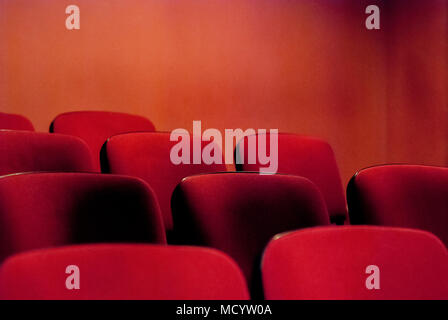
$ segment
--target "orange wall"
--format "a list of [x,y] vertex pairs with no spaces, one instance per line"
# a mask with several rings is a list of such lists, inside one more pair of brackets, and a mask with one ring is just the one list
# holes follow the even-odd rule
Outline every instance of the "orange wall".
[[448,165],[448,70],[448,0],[395,0],[388,3],[388,13],[392,17],[387,19],[387,30],[388,64],[388,150],[388,161],[395,162],[409,162],[440,165]]
[[[38,130],[46,131],[51,120],[59,113],[82,109],[121,111],[144,115],[151,119],[159,130],[170,130],[180,127],[191,129],[193,120],[202,120],[203,127],[226,128],[278,128],[282,131],[314,135],[327,139],[334,147],[345,182],[358,168],[388,161],[427,161],[442,164],[446,157],[446,113],[446,72],[446,53],[442,39],[446,39],[446,1],[434,0],[422,10],[412,0],[275,0],[70,0],[0,0],[0,110],[24,114],[32,120]],[[377,4],[382,8],[382,31],[367,31],[364,26],[366,5]],[[68,31],[65,27],[65,6],[77,4],[81,10],[81,31]],[[408,14],[419,21],[409,28],[404,26]],[[429,145],[426,137],[436,140]],[[433,120],[437,129],[431,129]]]

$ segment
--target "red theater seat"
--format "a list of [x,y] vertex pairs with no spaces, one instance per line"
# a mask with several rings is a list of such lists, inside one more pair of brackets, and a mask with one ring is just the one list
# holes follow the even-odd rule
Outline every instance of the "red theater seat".
[[[263,255],[262,266],[263,284],[266,298],[277,300],[289,299],[318,300],[328,299],[332,300],[347,299],[365,300],[420,299],[448,299],[448,253],[442,242],[432,234],[417,230],[381,227],[351,226],[315,228],[280,235],[270,242]],[[371,287],[374,275],[379,275],[377,282],[379,289],[368,289],[366,283]],[[367,266],[377,266],[379,270],[373,271]]]
[[448,168],[411,165],[387,165],[368,168],[360,171],[351,179],[347,192],[351,220],[353,224],[364,224],[413,228],[426,230],[433,233],[448,246]]
[[[226,164],[184,164],[174,165],[170,159],[170,149],[178,142],[170,140],[170,133],[130,133],[111,137],[104,146],[102,152],[102,156],[103,172],[122,174],[139,177],[148,182],[155,192],[158,198],[164,218],[165,226],[167,230],[172,230],[172,219],[170,203],[172,193],[178,183],[185,177],[200,173],[206,173],[222,171],[226,171]],[[189,153],[192,159],[192,152]]]
[[30,120],[25,117],[21,115],[4,113],[0,112],[0,129],[21,130],[30,131],[34,131],[34,129],[33,125]]
[[87,146],[83,141],[75,137],[45,133],[41,133],[25,131],[20,131],[0,130],[0,175],[22,172],[37,171],[60,171],[64,172],[83,171],[93,171],[92,159]]
[[315,185],[305,178],[286,175],[260,175],[256,173],[223,173],[193,176],[183,179],[174,192],[172,201],[174,222],[174,233],[177,239],[181,239],[183,243],[209,246],[224,251],[234,258],[241,267],[255,294],[259,271],[259,259],[263,249],[273,235],[282,232],[302,228],[329,224],[329,217],[321,194]]
[[[21,254],[8,259],[0,270],[0,299],[27,299],[32,300],[61,299],[65,300],[96,299],[113,300],[117,299],[182,300],[240,300],[249,298],[244,279],[237,265],[227,256],[217,251],[204,248],[149,245],[89,245],[43,250]],[[79,270],[79,289],[67,290],[66,285],[66,278],[70,275],[65,273],[66,267],[75,264]]]
[[[337,163],[331,146],[326,142],[319,139],[292,134],[279,133],[278,136],[278,169],[277,173],[291,174],[305,177],[311,180],[321,191],[324,197],[330,215],[331,221],[340,224],[347,223],[348,219],[347,208],[342,184]],[[237,170],[248,171],[259,171],[264,165],[260,164],[257,156],[254,164],[248,163],[248,142],[253,136],[244,137],[244,154],[241,142],[237,143],[236,154],[236,160],[241,159],[242,164],[235,163]],[[270,133],[257,135],[257,149],[258,147],[258,139],[266,137],[266,150],[270,152]]]
[[0,261],[9,255],[22,251],[33,249],[77,243],[104,242],[146,242],[165,243],[165,236],[159,207],[153,193],[146,183],[137,178],[120,176],[89,173],[30,173],[4,176],[0,178]]
[[60,114],[55,118],[50,127],[50,132],[66,134],[76,136],[84,140],[90,148],[93,156],[95,168],[99,171],[100,167],[99,155],[101,147],[110,136],[121,133],[140,131],[154,131],[155,128],[151,121],[143,117],[124,113],[99,111],[79,111]]

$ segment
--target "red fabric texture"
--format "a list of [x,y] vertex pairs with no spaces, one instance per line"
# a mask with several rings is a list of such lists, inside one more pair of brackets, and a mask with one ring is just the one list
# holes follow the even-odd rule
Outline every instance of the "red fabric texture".
[[32,173],[4,176],[0,178],[0,261],[9,255],[26,250],[70,244],[98,242],[143,242],[166,243],[164,230],[159,207],[153,193],[146,183],[137,178],[120,176],[83,173]]
[[305,178],[285,175],[260,175],[256,173],[219,173],[193,176],[183,179],[174,192],[172,201],[174,222],[174,232],[176,239],[181,239],[183,243],[210,246],[226,252],[239,264],[252,287],[257,280],[254,275],[259,269],[259,259],[263,249],[273,235],[278,233],[308,227],[329,224],[329,217],[322,196],[315,185]]
[[[293,134],[278,133],[278,169],[276,173],[291,174],[305,177],[312,181],[321,191],[323,195],[332,221],[340,224],[347,223],[348,217],[347,209],[343,187],[338,167],[334,153],[330,145],[326,142],[316,138],[297,135]],[[253,136],[247,136],[243,139],[244,145],[244,154],[242,151],[242,146],[241,142],[237,144],[236,153],[236,158],[244,159],[243,164],[236,165],[238,170],[247,171],[259,171],[260,168],[268,166],[259,163],[258,157],[256,157],[256,163],[252,164],[248,163],[248,142]],[[270,154],[270,133],[257,135],[257,155],[258,153],[258,139],[266,139],[266,145],[267,153]]]
[[[405,299],[448,299],[448,252],[440,240],[430,233],[416,230],[385,227],[359,226],[314,228],[286,234],[270,242],[264,253],[262,265],[263,284],[266,298],[275,300],[292,299],[317,300],[326,299],[398,300]],[[376,265],[379,269],[379,289],[368,290],[365,283],[372,272],[365,273],[368,265]]]
[[[60,299],[67,300],[98,299],[113,300],[117,299],[182,300],[213,300],[230,299],[234,300],[247,299],[248,295],[244,279],[236,264],[227,256],[217,251],[203,248],[150,245],[87,245],[43,250],[21,254],[8,259],[2,267],[0,273],[0,298],[5,299]],[[76,265],[79,269],[79,289],[68,290],[65,285],[68,275],[65,271],[68,265]]]
[[34,131],[34,127],[30,120],[25,117],[21,115],[4,113],[0,112],[0,129],[19,130]]
[[93,165],[90,153],[88,148],[84,142],[78,138],[64,135],[24,131],[0,130],[0,175],[22,172],[39,171],[56,171],[67,172],[82,171],[86,172],[93,171]]
[[[146,181],[154,190],[158,198],[163,213],[165,226],[167,230],[172,230],[172,217],[170,204],[172,193],[176,186],[183,178],[194,174],[226,171],[226,164],[182,164],[176,165],[171,162],[170,157],[170,151],[173,146],[179,142],[170,140],[170,133],[130,133],[111,137],[105,145],[102,154],[102,161],[104,165],[103,172],[122,174],[139,177]],[[193,152],[190,147],[190,163],[192,163]],[[209,144],[202,142],[202,145]],[[190,141],[192,144],[193,138]]]
[[86,142],[90,149],[93,157],[96,170],[100,172],[100,151],[102,146],[108,138],[115,134],[139,131],[154,131],[155,128],[151,121],[144,117],[140,116],[117,112],[95,111],[79,111],[61,114],[54,119],[50,128],[50,132],[72,135],[80,138]]
[[362,224],[403,227],[427,230],[433,233],[448,246],[448,168],[411,165],[388,165],[368,168],[360,171],[350,181],[347,194],[352,224]]

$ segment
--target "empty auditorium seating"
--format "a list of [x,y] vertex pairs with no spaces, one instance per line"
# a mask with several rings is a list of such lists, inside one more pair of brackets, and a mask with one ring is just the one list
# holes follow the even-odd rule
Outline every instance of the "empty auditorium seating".
[[[282,133],[278,135],[278,173],[292,174],[306,177],[316,184],[323,194],[332,222],[339,224],[347,223],[348,217],[346,203],[343,189],[338,167],[332,148],[327,142],[319,139],[292,134]],[[258,156],[254,162],[249,164],[248,149],[248,142],[255,141],[258,149],[258,139],[265,139],[264,134],[253,136],[247,136],[241,141],[237,145],[235,152],[237,170],[248,171],[259,171],[263,165],[259,163]],[[266,134],[266,148],[269,155],[270,148],[270,133]],[[256,136],[257,140],[251,140]],[[238,158],[242,163],[238,164]],[[244,148],[241,146],[244,141]]]
[[91,156],[88,148],[84,142],[78,138],[64,135],[24,131],[0,130],[0,175],[22,172],[37,171],[93,171],[93,166]]
[[[182,300],[240,300],[248,298],[246,284],[239,268],[229,257],[217,251],[203,248],[150,245],[86,245],[43,250],[17,255],[7,260],[0,270],[0,299],[56,299],[71,300],[92,299],[113,300],[117,299]],[[65,271],[69,265],[76,265],[79,270],[79,289],[67,289],[65,283],[68,276]]]
[[183,179],[174,192],[172,202],[174,222],[174,233],[177,239],[181,239],[182,243],[209,246],[216,248],[225,252],[235,259],[242,269],[252,288],[253,293],[257,294],[257,284],[259,272],[259,259],[263,249],[273,235],[278,233],[302,228],[329,224],[329,218],[322,195],[314,184],[305,178],[289,175],[261,175],[257,173],[218,173],[192,176]]
[[[176,186],[184,177],[200,173],[205,173],[221,171],[226,171],[226,164],[182,164],[176,165],[171,162],[170,157],[170,150],[178,141],[170,141],[170,133],[133,133],[117,135],[112,137],[107,141],[102,150],[102,171],[119,174],[124,174],[139,177],[148,182],[155,192],[158,198],[163,213],[165,226],[167,230],[172,230],[172,218],[170,204],[171,196],[173,191]],[[190,152],[191,160],[194,154]]]
[[351,179],[347,191],[351,222],[355,224],[365,224],[404,227],[422,229],[432,232],[448,246],[448,168],[411,165],[388,165],[368,168],[360,171]]
[[126,132],[145,131],[154,131],[155,129],[151,121],[143,117],[124,113],[100,111],[80,111],[76,112],[71,112],[58,115],[53,121],[50,127],[50,132],[66,134],[76,136],[84,140],[90,148],[95,162],[94,164],[97,170],[100,170],[99,156],[100,150],[105,141],[112,135]]
[[15,114],[11,114],[0,112],[0,129],[20,130],[33,131],[34,131],[34,129],[33,125],[30,120],[25,117],[21,115]]
[[39,248],[77,243],[104,242],[146,242],[165,243],[165,236],[159,207],[152,191],[146,183],[139,179],[130,177],[89,173],[28,173],[0,177],[0,261],[9,255],[22,251]]
[[[264,291],[266,299],[379,299],[448,299],[448,252],[440,240],[430,233],[410,229],[364,226],[340,226],[342,227],[314,228],[280,235],[270,242],[263,255],[262,270]],[[377,266],[377,270],[373,271],[367,266]],[[377,284],[379,289],[372,288],[371,284]],[[368,278],[375,273],[376,280]]]

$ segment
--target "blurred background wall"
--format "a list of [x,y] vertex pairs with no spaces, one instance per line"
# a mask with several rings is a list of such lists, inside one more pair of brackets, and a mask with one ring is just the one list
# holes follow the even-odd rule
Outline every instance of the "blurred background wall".
[[[110,110],[144,115],[154,122],[158,130],[167,131],[180,127],[190,129],[194,120],[202,120],[204,128],[278,128],[282,131],[317,136],[328,140],[335,150],[345,183],[361,167],[387,162],[401,162],[446,165],[448,128],[447,74],[448,0],[277,0],[94,0],[0,0],[0,111],[22,114],[30,118],[38,130],[46,132],[51,121],[58,113],[77,110]],[[365,8],[372,3],[381,8],[381,30],[368,31],[365,27]],[[70,3],[79,6],[81,13],[81,30],[68,31],[65,27],[65,9]]]

